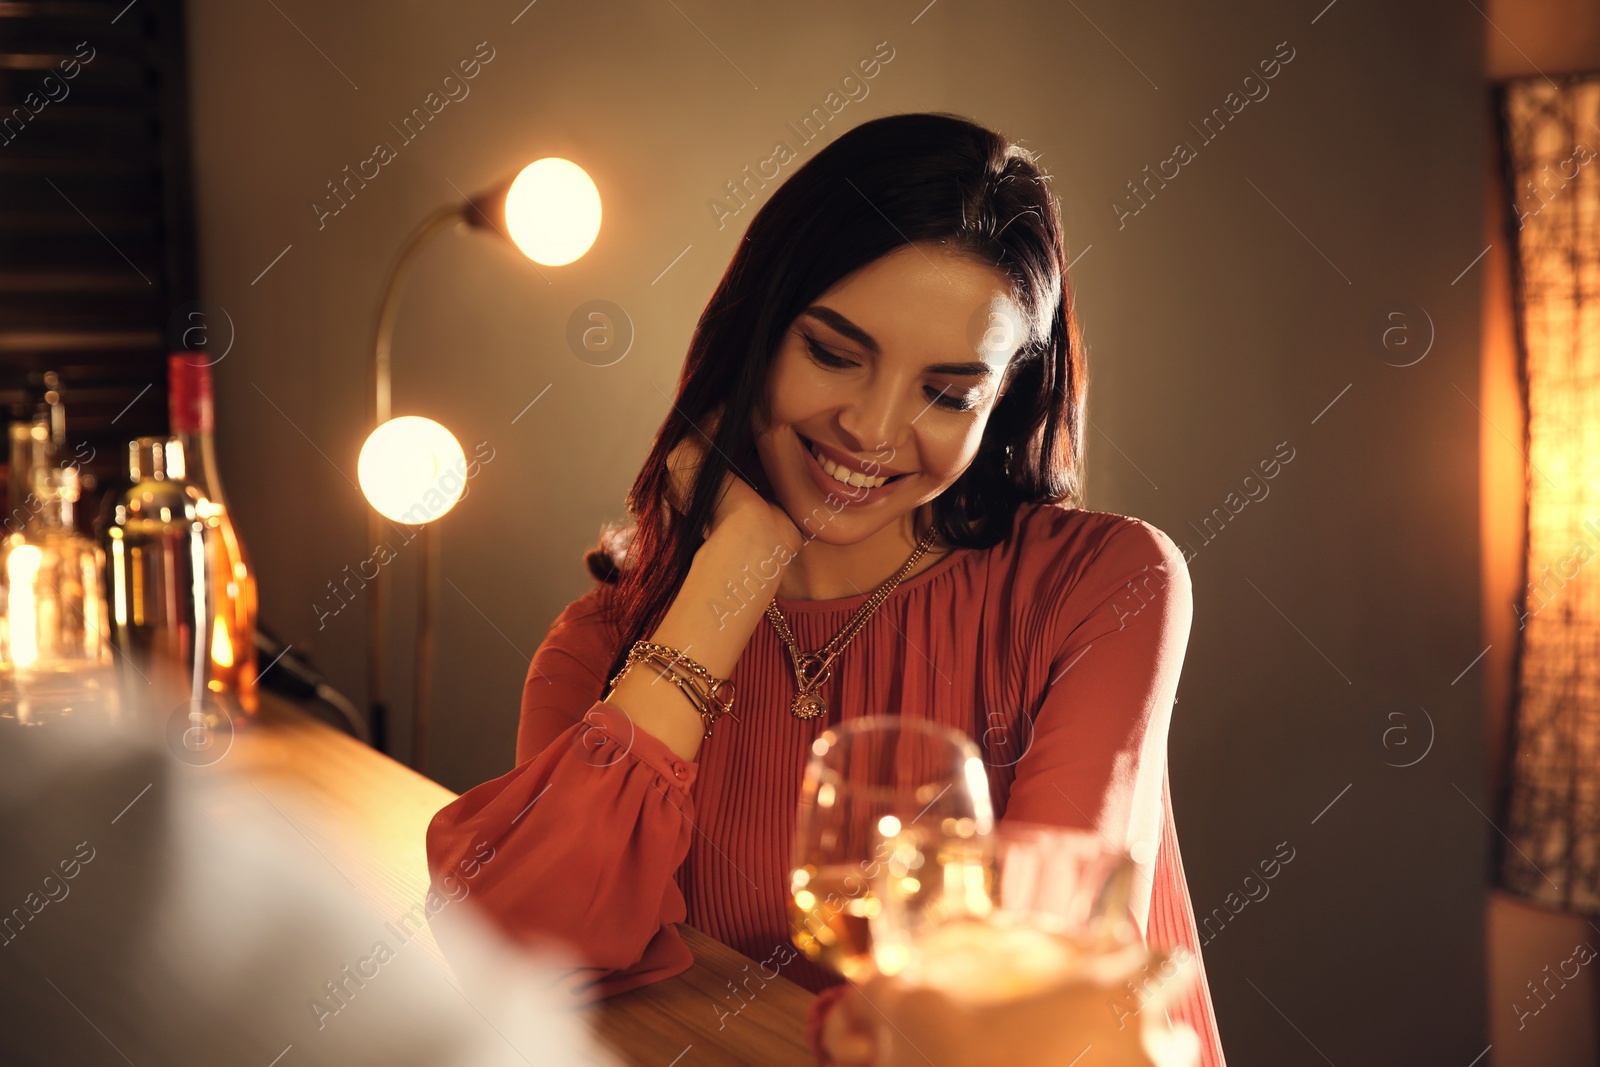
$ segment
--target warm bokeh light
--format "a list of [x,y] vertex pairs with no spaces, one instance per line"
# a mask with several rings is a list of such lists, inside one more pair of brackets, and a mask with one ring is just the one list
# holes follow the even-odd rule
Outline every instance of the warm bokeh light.
[[505,211],[508,234],[522,252],[537,263],[550,266],[566,265],[583,256],[594,243],[601,224],[601,203],[597,186],[583,169],[571,161],[556,157],[546,157],[530,164],[518,174],[507,193]]
[[8,590],[7,618],[10,630],[10,659],[16,667],[33,667],[39,658],[37,620],[38,605],[35,600],[35,582],[43,560],[40,548],[20,542],[12,548],[6,563]]
[[403,416],[389,420],[373,431],[363,446],[358,461],[358,480],[362,491],[376,511],[393,521],[414,525],[430,523],[450,510],[463,495],[467,476],[465,453],[456,438],[440,423],[418,416]]
[[[988,780],[983,762],[978,756],[969,756],[963,762],[963,771],[969,788],[974,796],[988,796]],[[993,828],[993,817],[985,804],[978,809],[977,816],[970,828],[964,827],[960,836],[969,836],[974,832],[981,834],[989,834]],[[961,819],[961,824],[969,823],[968,819]]]
[[[223,618],[219,617],[214,620],[214,624],[211,645],[211,658],[217,666],[225,668],[234,666],[233,647]],[[212,686],[220,685],[217,681],[213,681]]]

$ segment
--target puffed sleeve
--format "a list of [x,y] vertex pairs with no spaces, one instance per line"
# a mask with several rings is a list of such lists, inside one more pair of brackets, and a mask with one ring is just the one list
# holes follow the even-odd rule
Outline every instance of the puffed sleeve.
[[[693,830],[690,791],[697,769],[601,698],[616,639],[598,588],[570,605],[559,617],[534,655],[524,689],[514,770],[470,789],[435,814],[426,832],[426,853],[435,890],[452,899],[465,899],[514,940],[530,945],[553,940],[578,956],[585,966],[570,976],[566,988],[580,998],[608,996],[682,972],[693,960],[673,925],[686,917],[685,903],[674,876],[686,856]],[[447,952],[448,924],[434,923]]]

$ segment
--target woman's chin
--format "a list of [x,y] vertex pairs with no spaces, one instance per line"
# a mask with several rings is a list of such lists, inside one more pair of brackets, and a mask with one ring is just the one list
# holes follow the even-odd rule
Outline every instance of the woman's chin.
[[863,543],[887,527],[894,526],[903,521],[907,509],[899,508],[891,509],[877,508],[862,512],[854,512],[841,495],[825,501],[808,497],[803,501],[785,502],[784,509],[807,543],[815,542],[841,548]]

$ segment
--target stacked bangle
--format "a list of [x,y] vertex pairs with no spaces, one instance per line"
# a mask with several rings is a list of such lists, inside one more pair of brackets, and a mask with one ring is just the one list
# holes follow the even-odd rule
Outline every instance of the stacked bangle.
[[713,721],[726,714],[738,721],[733,712],[735,693],[731,680],[717,678],[704,667],[672,647],[640,639],[632,646],[621,668],[608,684],[611,689],[638,663],[648,661],[660,667],[659,677],[669,677],[694,706],[701,717],[705,728],[704,738],[710,738]]

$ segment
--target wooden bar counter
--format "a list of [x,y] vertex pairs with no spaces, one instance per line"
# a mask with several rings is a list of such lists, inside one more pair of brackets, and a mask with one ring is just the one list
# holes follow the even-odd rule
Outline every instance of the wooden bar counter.
[[[456,794],[285,702],[263,693],[259,720],[237,734],[220,765],[243,777],[292,817],[309,842],[349,879],[377,914],[399,915],[423,900],[429,887],[423,835],[430,820]],[[689,927],[679,928],[696,961],[685,974],[599,1002],[591,1016],[596,1033],[623,1063],[645,1067],[694,1067],[698,1065],[809,1067],[815,1063],[804,1041],[804,1019],[813,994],[780,977],[768,981],[739,1011],[730,987],[757,970],[751,959]],[[426,927],[413,942],[441,968],[448,965]]]

